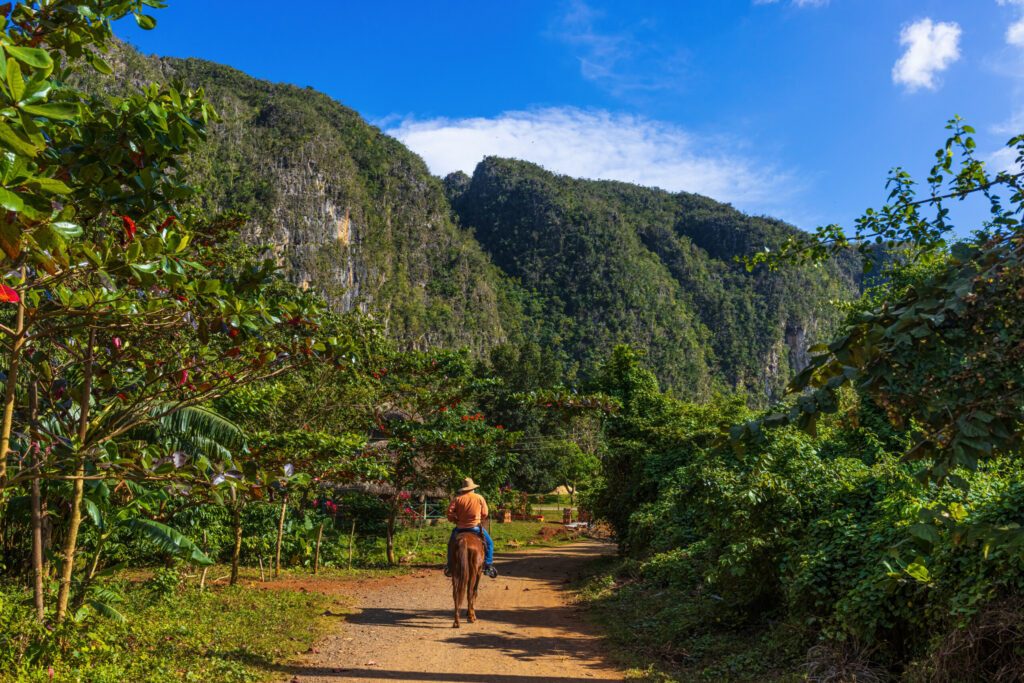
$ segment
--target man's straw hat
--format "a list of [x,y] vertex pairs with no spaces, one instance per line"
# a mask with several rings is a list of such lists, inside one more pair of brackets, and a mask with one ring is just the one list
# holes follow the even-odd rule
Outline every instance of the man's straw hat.
[[458,490],[459,493],[463,493],[475,490],[480,487],[472,480],[472,478],[466,477],[463,482],[463,486]]

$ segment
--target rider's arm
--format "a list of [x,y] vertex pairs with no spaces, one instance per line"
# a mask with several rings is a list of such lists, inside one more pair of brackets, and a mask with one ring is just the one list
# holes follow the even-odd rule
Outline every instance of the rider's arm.
[[489,515],[489,510],[485,499],[481,495],[481,501],[482,505],[481,512],[481,519],[486,519]]
[[455,512],[456,501],[454,498],[447,509],[447,519],[452,522],[457,522],[457,516]]

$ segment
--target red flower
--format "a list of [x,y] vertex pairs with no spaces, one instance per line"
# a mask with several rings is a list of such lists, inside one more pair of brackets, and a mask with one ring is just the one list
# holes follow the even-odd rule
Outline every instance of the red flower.
[[325,501],[325,507],[330,514],[336,514],[337,510],[337,505],[332,501]]
[[16,290],[4,284],[0,284],[0,302],[7,303],[17,303],[21,300]]
[[228,329],[228,336],[231,338],[236,338],[239,333],[239,329],[233,327]]
[[116,350],[120,351],[122,347],[122,340],[118,337],[113,337],[112,339],[112,343],[115,349]]
[[124,243],[131,242],[134,238],[137,231],[137,226],[133,219],[126,215],[122,215],[121,218],[123,223],[124,237]]
[[167,216],[167,218],[163,221],[159,227],[160,230],[164,229],[170,225],[175,222],[176,218],[173,214]]
[[495,429],[500,430],[504,430],[504,427],[501,425],[497,425],[496,424]]
[[188,379],[189,375],[188,369],[182,369],[179,376],[178,385],[181,386],[185,384]]
[[123,392],[119,392],[116,397],[122,401],[127,401],[128,399],[127,395]]

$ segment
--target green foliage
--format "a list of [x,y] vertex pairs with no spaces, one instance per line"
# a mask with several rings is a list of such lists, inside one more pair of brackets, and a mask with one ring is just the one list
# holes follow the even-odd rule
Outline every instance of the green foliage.
[[[892,205],[868,211],[858,224],[855,242],[864,250],[870,236],[893,245],[908,245],[925,256],[926,269],[909,269],[902,282],[887,289],[889,296],[875,297],[854,316],[841,337],[811,349],[818,354],[792,383],[792,391],[806,391],[787,414],[782,413],[736,428],[734,440],[756,439],[763,427],[791,423],[813,432],[820,414],[837,411],[836,390],[852,384],[884,409],[893,425],[913,431],[915,441],[906,456],[929,463],[928,475],[963,486],[965,480],[954,472],[958,467],[975,468],[979,460],[1019,451],[1019,424],[1024,416],[1020,354],[1024,267],[1024,246],[1019,217],[1024,211],[1024,192],[1019,184],[1020,175],[1003,171],[991,177],[974,153],[973,130],[955,117],[946,127],[951,132],[928,178],[931,196],[918,200],[910,176],[898,169],[890,179]],[[952,229],[944,203],[952,197],[961,200],[981,196],[988,202],[989,217],[973,238],[944,253],[946,234]],[[775,263],[823,259],[851,242],[839,229],[790,243]],[[1017,136],[1006,144],[1024,161],[1024,136]],[[955,152],[960,151],[960,164],[954,169]]]
[[651,367],[664,386],[685,397],[706,397],[720,387],[751,389],[754,396],[778,393],[793,369],[799,369],[807,341],[827,333],[836,318],[828,300],[848,297],[856,290],[849,266],[779,274],[760,269],[750,274],[732,259],[778,245],[796,230],[776,220],[750,217],[707,198],[684,193],[674,194],[617,182],[576,180],[552,174],[532,164],[490,157],[481,162],[470,181],[451,184],[451,202],[462,224],[473,228],[478,239],[501,269],[541,297],[540,330],[544,344],[591,375],[610,347],[624,342],[647,350]]
[[267,680],[277,675],[274,663],[308,649],[322,631],[318,619],[326,609],[340,610],[322,595],[285,591],[256,591],[243,588],[197,591],[194,586],[179,588],[180,576],[177,570],[160,570],[146,583],[122,585],[123,599],[118,608],[130,617],[123,622],[104,618],[60,630],[55,639],[47,638],[45,626],[36,625],[24,604],[24,595],[13,591],[0,594],[0,681],[38,682],[87,680],[96,683],[188,681],[200,680],[245,683]]
[[[275,257],[291,281],[327,297],[335,311],[369,310],[404,348],[469,347],[477,354],[520,332],[524,294],[509,283],[470,236],[453,222],[439,179],[431,176],[423,160],[349,109],[316,90],[257,80],[229,67],[194,59],[147,58],[123,44],[111,52],[122,82],[179,80],[201,88],[223,117],[209,131],[208,143],[193,152],[186,165],[199,190],[196,200],[203,210],[214,214],[237,212],[250,218],[243,232],[254,244],[272,244]],[[98,78],[88,77],[88,88],[109,90],[117,87]]]
[[[686,424],[630,352],[619,349],[606,364],[605,391],[622,399],[622,412],[609,421],[603,488],[593,497],[633,560],[621,570],[631,581],[616,593],[605,590],[592,598],[627,621],[651,656],[685,675],[720,675],[739,659],[735,654],[707,651],[742,633],[758,633],[764,644],[789,633],[782,661],[748,641],[744,667],[741,676],[765,679],[796,674],[804,657],[808,675],[843,680],[965,680],[984,671],[995,679],[1021,677],[1014,653],[1022,644],[1016,620],[1003,606],[1017,604],[1022,590],[1020,431],[1020,343],[1021,241],[1018,218],[1024,206],[1016,175],[989,177],[973,156],[969,129],[956,122],[930,179],[932,198],[916,201],[908,175],[899,171],[892,180],[894,205],[867,214],[858,226],[905,250],[886,265],[888,277],[853,305],[838,339],[812,350],[819,354],[791,385],[795,395],[788,402],[732,428],[732,438],[699,438],[702,425],[721,422],[715,414],[673,433],[673,426]],[[950,228],[939,189],[949,172],[954,196],[985,195],[992,217],[974,239],[945,251],[943,237]],[[791,243],[776,264],[844,253],[851,241],[828,229],[810,242]],[[653,595],[661,596],[645,622],[628,607]],[[964,150],[960,169],[952,171],[953,148]],[[994,194],[997,187],[1011,191],[1008,204]]]

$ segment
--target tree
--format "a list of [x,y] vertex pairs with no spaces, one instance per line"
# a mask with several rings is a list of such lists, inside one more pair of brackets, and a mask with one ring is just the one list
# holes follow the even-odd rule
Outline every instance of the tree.
[[486,382],[473,378],[471,362],[465,352],[408,352],[389,355],[373,374],[378,386],[369,406],[376,424],[366,455],[379,460],[385,469],[381,480],[389,485],[386,545],[388,563],[397,564],[394,539],[399,516],[412,492],[441,488],[448,489],[463,476],[471,476],[492,483],[495,489],[505,480],[513,462],[508,453],[511,437],[503,425],[489,425],[485,415],[476,408],[475,400]]
[[[212,274],[211,265],[225,263],[224,225],[183,207],[190,194],[179,159],[204,137],[206,125],[216,117],[201,94],[175,86],[150,86],[124,98],[90,94],[67,85],[70,76],[87,65],[103,74],[111,71],[99,55],[111,41],[110,22],[132,13],[145,29],[156,23],[141,10],[159,3],[137,0],[118,2],[48,0],[6,7],[0,41],[7,67],[0,85],[0,181],[2,272],[18,274],[0,287],[0,299],[16,308],[0,324],[7,373],[0,436],[0,488],[37,478],[71,481],[72,491],[56,609],[57,622],[66,618],[86,481],[125,478],[148,480],[214,477],[233,466],[198,455],[189,463],[161,456],[159,446],[131,439],[133,430],[214,398],[236,387],[278,376],[339,348],[337,338],[316,336],[320,303],[310,296],[269,286],[276,275],[273,263],[250,260]],[[11,450],[15,423],[31,414],[32,446]],[[44,449],[47,458],[25,457]]]
[[[941,252],[944,262],[935,273],[854,316],[844,334],[830,344],[811,349],[818,354],[790,386],[799,393],[791,410],[736,427],[732,433],[737,445],[760,435],[762,428],[794,423],[812,432],[820,414],[839,410],[838,389],[851,384],[883,408],[894,425],[910,430],[914,439],[906,457],[928,462],[927,476],[965,485],[956,468],[975,469],[980,460],[1018,451],[1024,408],[1021,340],[1024,336],[1024,239],[1019,218],[1024,212],[1023,174],[1003,171],[991,177],[974,153],[973,129],[954,118],[947,127],[952,133],[936,155],[937,161],[928,178],[930,196],[917,200],[910,176],[898,168],[890,179],[892,203],[859,219],[854,240],[834,225],[786,248],[772,263],[824,258],[854,244],[866,254],[873,244],[910,247],[910,254]],[[951,228],[945,201],[982,195],[989,205],[989,217],[971,239],[945,251],[945,240]],[[1016,164],[1024,170],[1024,135],[1007,142],[1017,153]],[[958,150],[962,159],[958,168],[952,167]],[[1009,191],[1005,201],[998,192]]]

